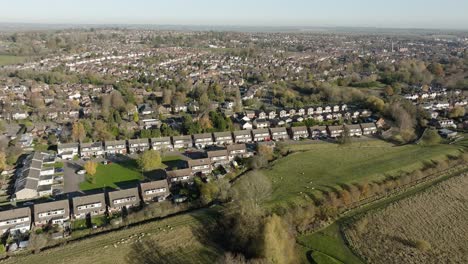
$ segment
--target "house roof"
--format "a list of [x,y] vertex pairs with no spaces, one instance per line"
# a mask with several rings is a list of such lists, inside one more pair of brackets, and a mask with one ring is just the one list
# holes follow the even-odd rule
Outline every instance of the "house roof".
[[215,132],[214,135],[215,138],[220,137],[232,137],[232,132]]
[[221,150],[217,150],[211,151],[207,151],[208,158],[224,156],[227,156],[228,154],[227,150],[225,149]]
[[195,139],[199,139],[212,138],[212,134],[210,133],[205,133],[201,134],[194,134],[193,137]]
[[142,194],[145,195],[144,192],[146,190],[156,189],[161,188],[166,188],[167,191],[169,188],[167,180],[164,179],[164,180],[153,181],[149,182],[140,183],[141,191],[142,189]]
[[53,210],[65,209],[65,215],[69,215],[69,201],[67,200],[59,200],[57,201],[53,201],[34,205],[34,213],[36,222],[39,218],[38,214],[41,213]]
[[164,142],[169,141],[169,143],[171,139],[169,138],[171,137],[160,137],[158,138],[151,138],[151,142],[153,143],[154,142]]
[[294,132],[303,131],[307,131],[307,127],[305,126],[301,126],[297,127],[291,127],[291,131]]
[[376,125],[373,123],[362,123],[359,125],[363,128],[376,128]]
[[204,159],[191,159],[187,161],[189,167],[204,165],[209,165],[211,164],[210,159],[202,158]]
[[185,176],[190,176],[192,172],[190,168],[186,168],[188,169],[182,169],[170,171],[167,172],[167,177],[169,178],[173,178]]
[[228,145],[227,147],[227,151],[241,150],[246,149],[246,145],[244,144],[236,144],[232,145]]
[[107,141],[105,142],[105,146],[109,146],[122,145],[126,145],[126,141],[124,140],[116,140],[114,141]]
[[31,209],[28,207],[24,207],[22,208],[16,208],[8,210],[2,211],[0,211],[0,221],[1,221],[18,218],[23,217],[29,217],[31,220]]
[[260,134],[269,133],[269,130],[267,129],[254,129],[253,131],[252,129],[252,133],[255,135],[256,134]]
[[278,127],[276,128],[270,128],[271,133],[278,132],[286,132],[286,128],[284,127]]
[[251,131],[249,130],[237,130],[239,131],[235,131],[233,132],[234,136],[243,135],[250,135],[251,133]]
[[73,205],[74,213],[77,213],[77,207],[83,205],[94,203],[101,202],[103,207],[105,207],[105,197],[104,193],[97,193],[99,194],[94,194],[82,196],[75,197],[72,199]]
[[147,144],[149,143],[149,139],[147,138],[142,138],[140,139],[132,139],[128,140],[128,143],[131,144]]
[[131,196],[136,196],[138,202],[139,200],[139,195],[138,188],[135,187],[135,188],[124,189],[108,192],[108,196],[110,201]]
[[59,149],[74,148],[78,148],[79,144],[77,143],[67,143],[63,144],[58,144],[57,148]]

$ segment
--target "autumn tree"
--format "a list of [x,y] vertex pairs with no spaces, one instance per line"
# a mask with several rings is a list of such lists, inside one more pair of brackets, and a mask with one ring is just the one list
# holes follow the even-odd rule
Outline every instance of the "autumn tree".
[[6,166],[6,156],[4,152],[0,152],[0,170],[5,170]]
[[258,145],[257,150],[257,154],[262,156],[267,160],[269,161],[273,159],[273,148],[266,145]]
[[80,122],[76,122],[73,124],[72,131],[72,139],[75,141],[81,142],[82,141],[86,138],[86,132],[84,127],[82,123]]
[[151,149],[146,151],[141,154],[140,155],[137,161],[139,168],[143,171],[151,171],[160,168],[162,162],[161,158],[160,153],[156,151]]
[[267,259],[268,263],[279,264],[297,263],[296,255],[296,247],[295,249],[296,242],[294,237],[288,229],[287,225],[280,217],[276,215],[271,215],[266,221],[263,233],[263,257]]
[[97,162],[93,161],[87,161],[84,165],[84,169],[86,170],[87,174],[91,175],[89,176],[94,176],[96,174],[97,170],[97,166],[98,166]]
[[449,116],[451,117],[449,118],[455,118],[462,117],[464,116],[466,112],[464,107],[459,106],[455,106],[450,112]]

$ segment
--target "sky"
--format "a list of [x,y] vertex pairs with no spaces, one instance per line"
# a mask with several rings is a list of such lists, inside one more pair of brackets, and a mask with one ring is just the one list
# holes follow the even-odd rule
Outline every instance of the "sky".
[[22,23],[99,24],[148,24],[171,25],[217,25],[240,26],[300,26],[317,27],[330,26],[400,28],[468,29],[468,0],[282,0],[129,0],[0,0],[0,22]]

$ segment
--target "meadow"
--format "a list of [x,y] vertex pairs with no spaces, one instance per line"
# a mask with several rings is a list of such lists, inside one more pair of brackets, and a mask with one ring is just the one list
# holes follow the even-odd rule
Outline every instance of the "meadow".
[[271,167],[262,171],[266,175],[272,180],[273,190],[270,204],[277,205],[306,202],[325,191],[332,189],[340,189],[342,185],[366,182],[378,181],[391,176],[397,176],[404,172],[410,172],[421,168],[427,163],[444,159],[451,155],[459,155],[462,147],[458,145],[452,145],[442,144],[434,146],[411,145],[397,146],[381,141],[368,141],[356,142],[346,146],[328,143],[299,145],[293,145],[289,148],[296,152],[274,162]]
[[464,174],[438,184],[423,192],[392,204],[382,210],[369,213],[356,221],[351,228],[347,228],[345,232],[353,248],[367,263],[468,263],[468,253],[467,248],[461,245],[468,245],[468,228],[466,221],[468,214],[468,175]]

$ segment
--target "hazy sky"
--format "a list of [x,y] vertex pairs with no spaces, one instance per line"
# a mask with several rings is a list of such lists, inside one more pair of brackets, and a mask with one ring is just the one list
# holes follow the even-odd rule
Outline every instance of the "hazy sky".
[[468,0],[282,0],[131,0],[0,0],[0,22],[76,23],[164,24],[205,25],[241,25],[264,26],[350,26],[439,28],[468,29]]

